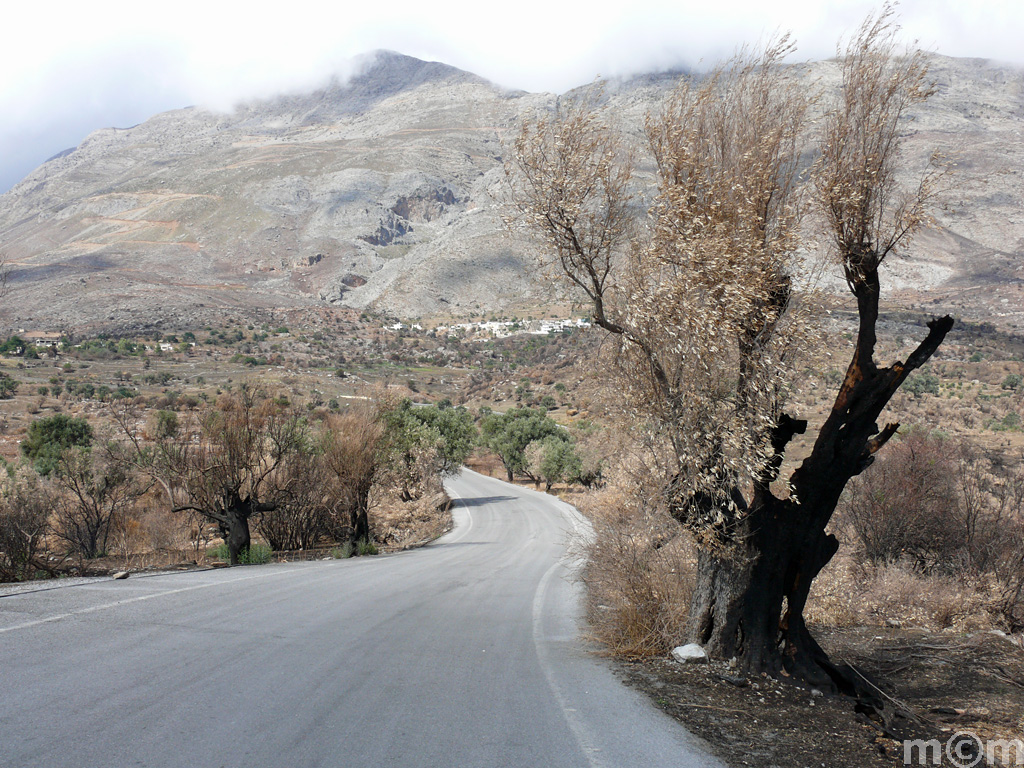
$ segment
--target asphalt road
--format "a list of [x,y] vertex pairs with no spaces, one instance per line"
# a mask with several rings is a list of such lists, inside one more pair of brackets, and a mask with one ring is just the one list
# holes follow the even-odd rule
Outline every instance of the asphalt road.
[[627,768],[717,766],[697,741],[616,678],[610,666],[588,650],[579,635],[579,596],[566,543],[587,530],[584,521],[558,500],[466,471],[448,485],[456,501],[454,531],[430,546],[402,554],[338,561],[268,565],[93,582],[0,596],[0,768],[234,767],[439,766]]

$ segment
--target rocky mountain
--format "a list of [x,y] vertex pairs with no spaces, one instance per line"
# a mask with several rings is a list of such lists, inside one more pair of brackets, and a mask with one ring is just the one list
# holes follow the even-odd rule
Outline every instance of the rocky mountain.
[[[531,244],[508,236],[501,225],[502,141],[525,111],[550,105],[555,96],[507,91],[465,71],[388,52],[367,56],[357,76],[315,92],[248,104],[227,115],[191,108],[164,113],[130,129],[93,132],[81,145],[48,161],[0,199],[0,249],[11,268],[10,291],[0,311],[0,324],[22,328],[179,326],[204,322],[217,313],[323,305],[377,308],[405,318],[511,310],[552,300],[551,286],[537,279]],[[984,61],[935,57],[932,70],[939,92],[916,117],[907,154],[918,167],[936,146],[954,158],[958,166],[935,231],[919,240],[912,259],[895,265],[892,280],[901,301],[983,318],[990,316],[1011,327],[1024,322],[1024,284],[1020,256],[1024,249],[1024,74]],[[674,82],[670,75],[651,75],[610,83],[606,93],[618,115],[635,126]],[[801,75],[827,90],[836,83],[834,62],[806,66]]]

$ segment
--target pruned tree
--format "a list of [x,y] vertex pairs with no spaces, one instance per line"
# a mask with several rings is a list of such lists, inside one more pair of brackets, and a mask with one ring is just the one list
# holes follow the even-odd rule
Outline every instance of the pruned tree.
[[[800,184],[809,104],[807,94],[781,63],[791,46],[785,37],[758,53],[746,52],[699,82],[685,80],[660,112],[649,116],[645,132],[657,166],[658,189],[643,238],[632,238],[630,157],[600,111],[587,103],[560,105],[558,113],[525,122],[505,166],[522,219],[544,240],[556,266],[591,302],[594,321],[617,343],[618,386],[627,396],[623,412],[658,433],[672,469],[662,491],[670,514],[694,533],[700,554],[687,633],[715,657],[736,658],[747,671],[789,675],[808,683],[852,691],[849,677],[831,663],[805,627],[803,613],[811,583],[839,546],[825,530],[847,480],[861,472],[898,428],[893,423],[880,430],[875,421],[907,375],[928,361],[952,325],[951,317],[932,321],[928,336],[907,360],[882,369],[873,360],[879,293],[878,266],[924,224],[934,176],[906,194],[897,185],[902,127],[908,108],[929,95],[921,54],[898,55],[890,9],[866,22],[842,54],[844,81],[840,102],[828,111],[815,184]],[[798,293],[800,229],[808,191],[825,215],[847,282],[858,303],[859,333],[847,375],[809,456],[784,482],[778,482],[787,446],[808,424],[786,413],[785,391],[813,325]]]
[[139,455],[149,456],[153,474],[161,483],[171,500],[174,512],[193,511],[218,524],[224,533],[231,564],[237,564],[239,555],[248,550],[251,541],[250,520],[262,513],[274,510],[284,502],[291,487],[297,480],[297,475],[280,471],[286,462],[304,447],[306,438],[305,424],[297,412],[277,404],[258,388],[242,385],[235,394],[223,397],[202,415],[196,430],[180,429],[157,444],[153,452]]

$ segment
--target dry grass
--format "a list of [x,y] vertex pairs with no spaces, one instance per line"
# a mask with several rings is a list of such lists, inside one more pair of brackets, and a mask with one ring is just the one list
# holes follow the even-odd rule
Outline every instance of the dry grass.
[[371,526],[375,541],[388,551],[398,551],[422,545],[439,537],[451,528],[450,500],[443,490],[435,489],[419,498],[405,503],[395,495],[387,495],[370,512]]
[[[647,510],[620,490],[610,488],[583,495],[574,501],[593,523],[596,537],[589,551],[589,561],[582,578],[588,590],[589,614],[593,633],[612,655],[631,659],[661,655],[685,640],[687,617],[695,575],[695,550],[691,537],[666,515]],[[815,581],[805,614],[810,625],[822,628],[842,628],[891,625],[939,631],[948,629],[963,632],[1006,627],[1001,617],[1002,588],[994,578],[921,573],[903,564],[863,564],[853,546],[846,546]]]
[[589,552],[589,561],[581,577],[588,589],[590,621],[595,635],[614,656],[637,658],[663,654],[683,638],[694,578],[695,555],[689,535],[662,510],[646,505],[636,493],[611,486],[602,490],[590,492],[575,500],[580,509],[590,518],[596,533]]
[[807,622],[820,627],[838,628],[893,625],[935,630],[975,631],[997,626],[1000,591],[993,579],[970,579],[935,573],[925,574],[899,563],[871,565],[858,562],[853,551],[846,549],[840,553],[815,581],[806,611]]

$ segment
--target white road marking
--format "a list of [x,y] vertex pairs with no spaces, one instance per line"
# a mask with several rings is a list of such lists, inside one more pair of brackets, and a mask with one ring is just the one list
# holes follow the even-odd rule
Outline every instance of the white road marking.
[[535,592],[532,608],[533,626],[533,638],[538,660],[550,688],[568,726],[591,768],[605,768],[605,764],[598,754],[601,750],[589,730],[585,726],[576,708],[569,707],[562,691],[555,678],[552,664],[546,647],[543,641],[541,624],[544,604],[549,584],[557,570],[564,565],[560,559],[550,567],[542,577]]
[[160,597],[230,584],[239,582],[288,574],[301,570],[297,568],[247,576],[231,579],[158,592],[152,594],[119,600],[112,602],[52,616],[6,627],[0,628],[0,634],[28,628],[54,622],[73,617],[92,613],[133,603],[154,599]]

